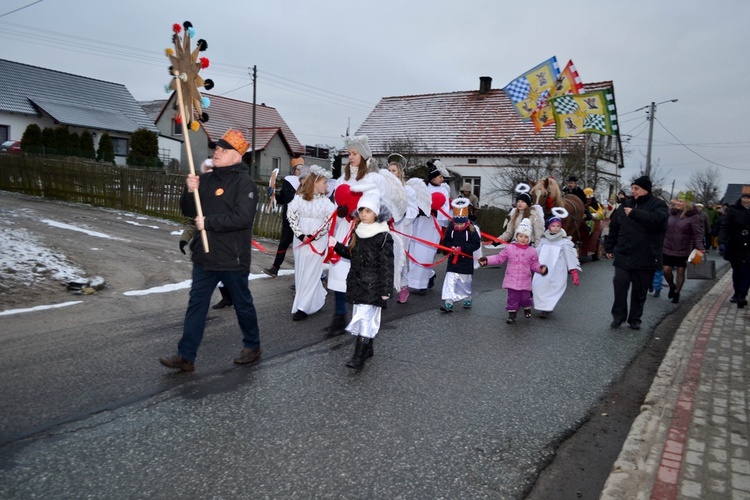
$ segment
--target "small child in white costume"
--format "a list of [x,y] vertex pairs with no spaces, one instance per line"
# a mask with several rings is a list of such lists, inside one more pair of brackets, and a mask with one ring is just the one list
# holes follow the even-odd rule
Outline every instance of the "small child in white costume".
[[539,262],[547,266],[550,271],[545,275],[535,274],[532,281],[532,288],[534,299],[534,308],[540,311],[539,318],[547,318],[566,290],[568,272],[572,276],[573,282],[577,287],[580,283],[578,273],[581,270],[575,247],[571,239],[562,228],[562,222],[560,218],[554,216],[547,221],[547,227],[537,247]]

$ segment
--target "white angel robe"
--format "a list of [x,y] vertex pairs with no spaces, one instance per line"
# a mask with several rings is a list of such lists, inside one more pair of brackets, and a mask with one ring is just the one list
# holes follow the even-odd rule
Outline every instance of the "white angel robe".
[[[328,219],[335,210],[334,204],[324,195],[316,195],[312,201],[305,201],[300,195],[296,195],[287,207],[287,218],[294,233],[293,250],[295,273],[295,296],[292,308],[292,314],[300,310],[308,314],[313,314],[318,311],[324,306],[327,292],[321,281],[324,260],[328,246],[328,232],[330,225]],[[298,235],[315,235],[315,240],[306,245],[299,240]]]
[[532,287],[535,310],[551,312],[566,290],[569,271],[573,269],[581,270],[575,247],[570,237],[562,229],[555,235],[550,234],[548,230],[544,232],[544,236],[538,244],[537,249],[540,264],[547,266],[549,273],[545,276],[535,272],[532,282]]
[[[429,279],[436,274],[432,268],[424,265],[432,265],[437,251],[436,247],[412,239],[409,248],[409,252],[412,258],[408,273],[408,283],[410,288],[420,290],[428,288]],[[439,211],[436,216],[420,216],[415,219],[412,233],[414,237],[439,245],[442,238],[442,232],[451,219]],[[445,195],[446,201],[441,210],[447,214],[451,214],[448,186],[444,184],[437,186],[428,183],[427,188],[430,193],[439,192]]]

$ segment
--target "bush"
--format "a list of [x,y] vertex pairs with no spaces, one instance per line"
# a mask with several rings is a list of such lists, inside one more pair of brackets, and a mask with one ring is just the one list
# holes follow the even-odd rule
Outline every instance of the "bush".
[[110,163],[114,164],[115,161],[114,148],[113,142],[110,135],[106,132],[104,132],[100,139],[96,157],[97,161],[102,161],[106,163]]
[[94,148],[94,142],[93,137],[90,132],[85,128],[80,137],[79,155],[83,158],[93,159],[97,156]]
[[36,123],[28,125],[23,134],[21,140],[21,149],[25,152],[37,153],[43,151],[43,141],[41,128]]
[[157,134],[144,128],[140,128],[131,135],[130,144],[130,151],[127,158],[127,164],[131,166],[143,166],[157,168],[163,168],[163,164],[158,157],[158,138]]

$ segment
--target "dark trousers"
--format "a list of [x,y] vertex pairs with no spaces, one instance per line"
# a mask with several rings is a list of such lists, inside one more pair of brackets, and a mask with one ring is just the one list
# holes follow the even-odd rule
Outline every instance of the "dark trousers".
[[743,262],[738,260],[730,262],[732,269],[732,278],[735,295],[738,299],[745,300],[748,294],[748,290],[750,289],[750,261]]
[[[648,295],[648,289],[652,282],[654,274],[654,270],[637,269],[631,270],[615,267],[615,272],[613,280],[614,292],[614,302],[611,311],[614,320],[623,321],[627,320],[630,323],[641,320],[644,305]],[[628,291],[630,288],[630,306],[628,309]]]
[[248,286],[249,271],[205,271],[201,265],[193,264],[192,283],[183,329],[183,334],[178,346],[178,354],[184,358],[191,361],[195,360],[203,336],[212,294],[219,281],[223,282],[225,288],[231,298],[243,338],[243,347],[251,349],[257,349],[260,343],[258,322],[252,296]]
[[294,240],[294,234],[285,215],[282,220],[282,230],[280,240],[275,259],[272,266],[277,269],[280,267],[284,260],[288,248]]

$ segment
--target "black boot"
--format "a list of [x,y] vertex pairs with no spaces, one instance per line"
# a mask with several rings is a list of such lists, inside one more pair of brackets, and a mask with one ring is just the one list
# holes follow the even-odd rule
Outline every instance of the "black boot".
[[215,309],[220,309],[231,306],[233,305],[229,293],[226,289],[227,288],[223,286],[218,288],[222,297],[222,299],[211,308]]
[[351,360],[347,363],[347,367],[356,369],[360,369],[364,366],[366,358],[372,356],[372,339],[366,338],[362,336],[358,336],[356,340],[354,352]]
[[347,325],[346,315],[340,314],[336,314],[333,318],[332,322],[330,326],[326,328],[327,335],[331,337],[340,335],[345,333],[345,329]]
[[517,311],[509,311],[508,314],[508,318],[506,319],[506,323],[510,324],[514,324],[516,321],[516,319]]

